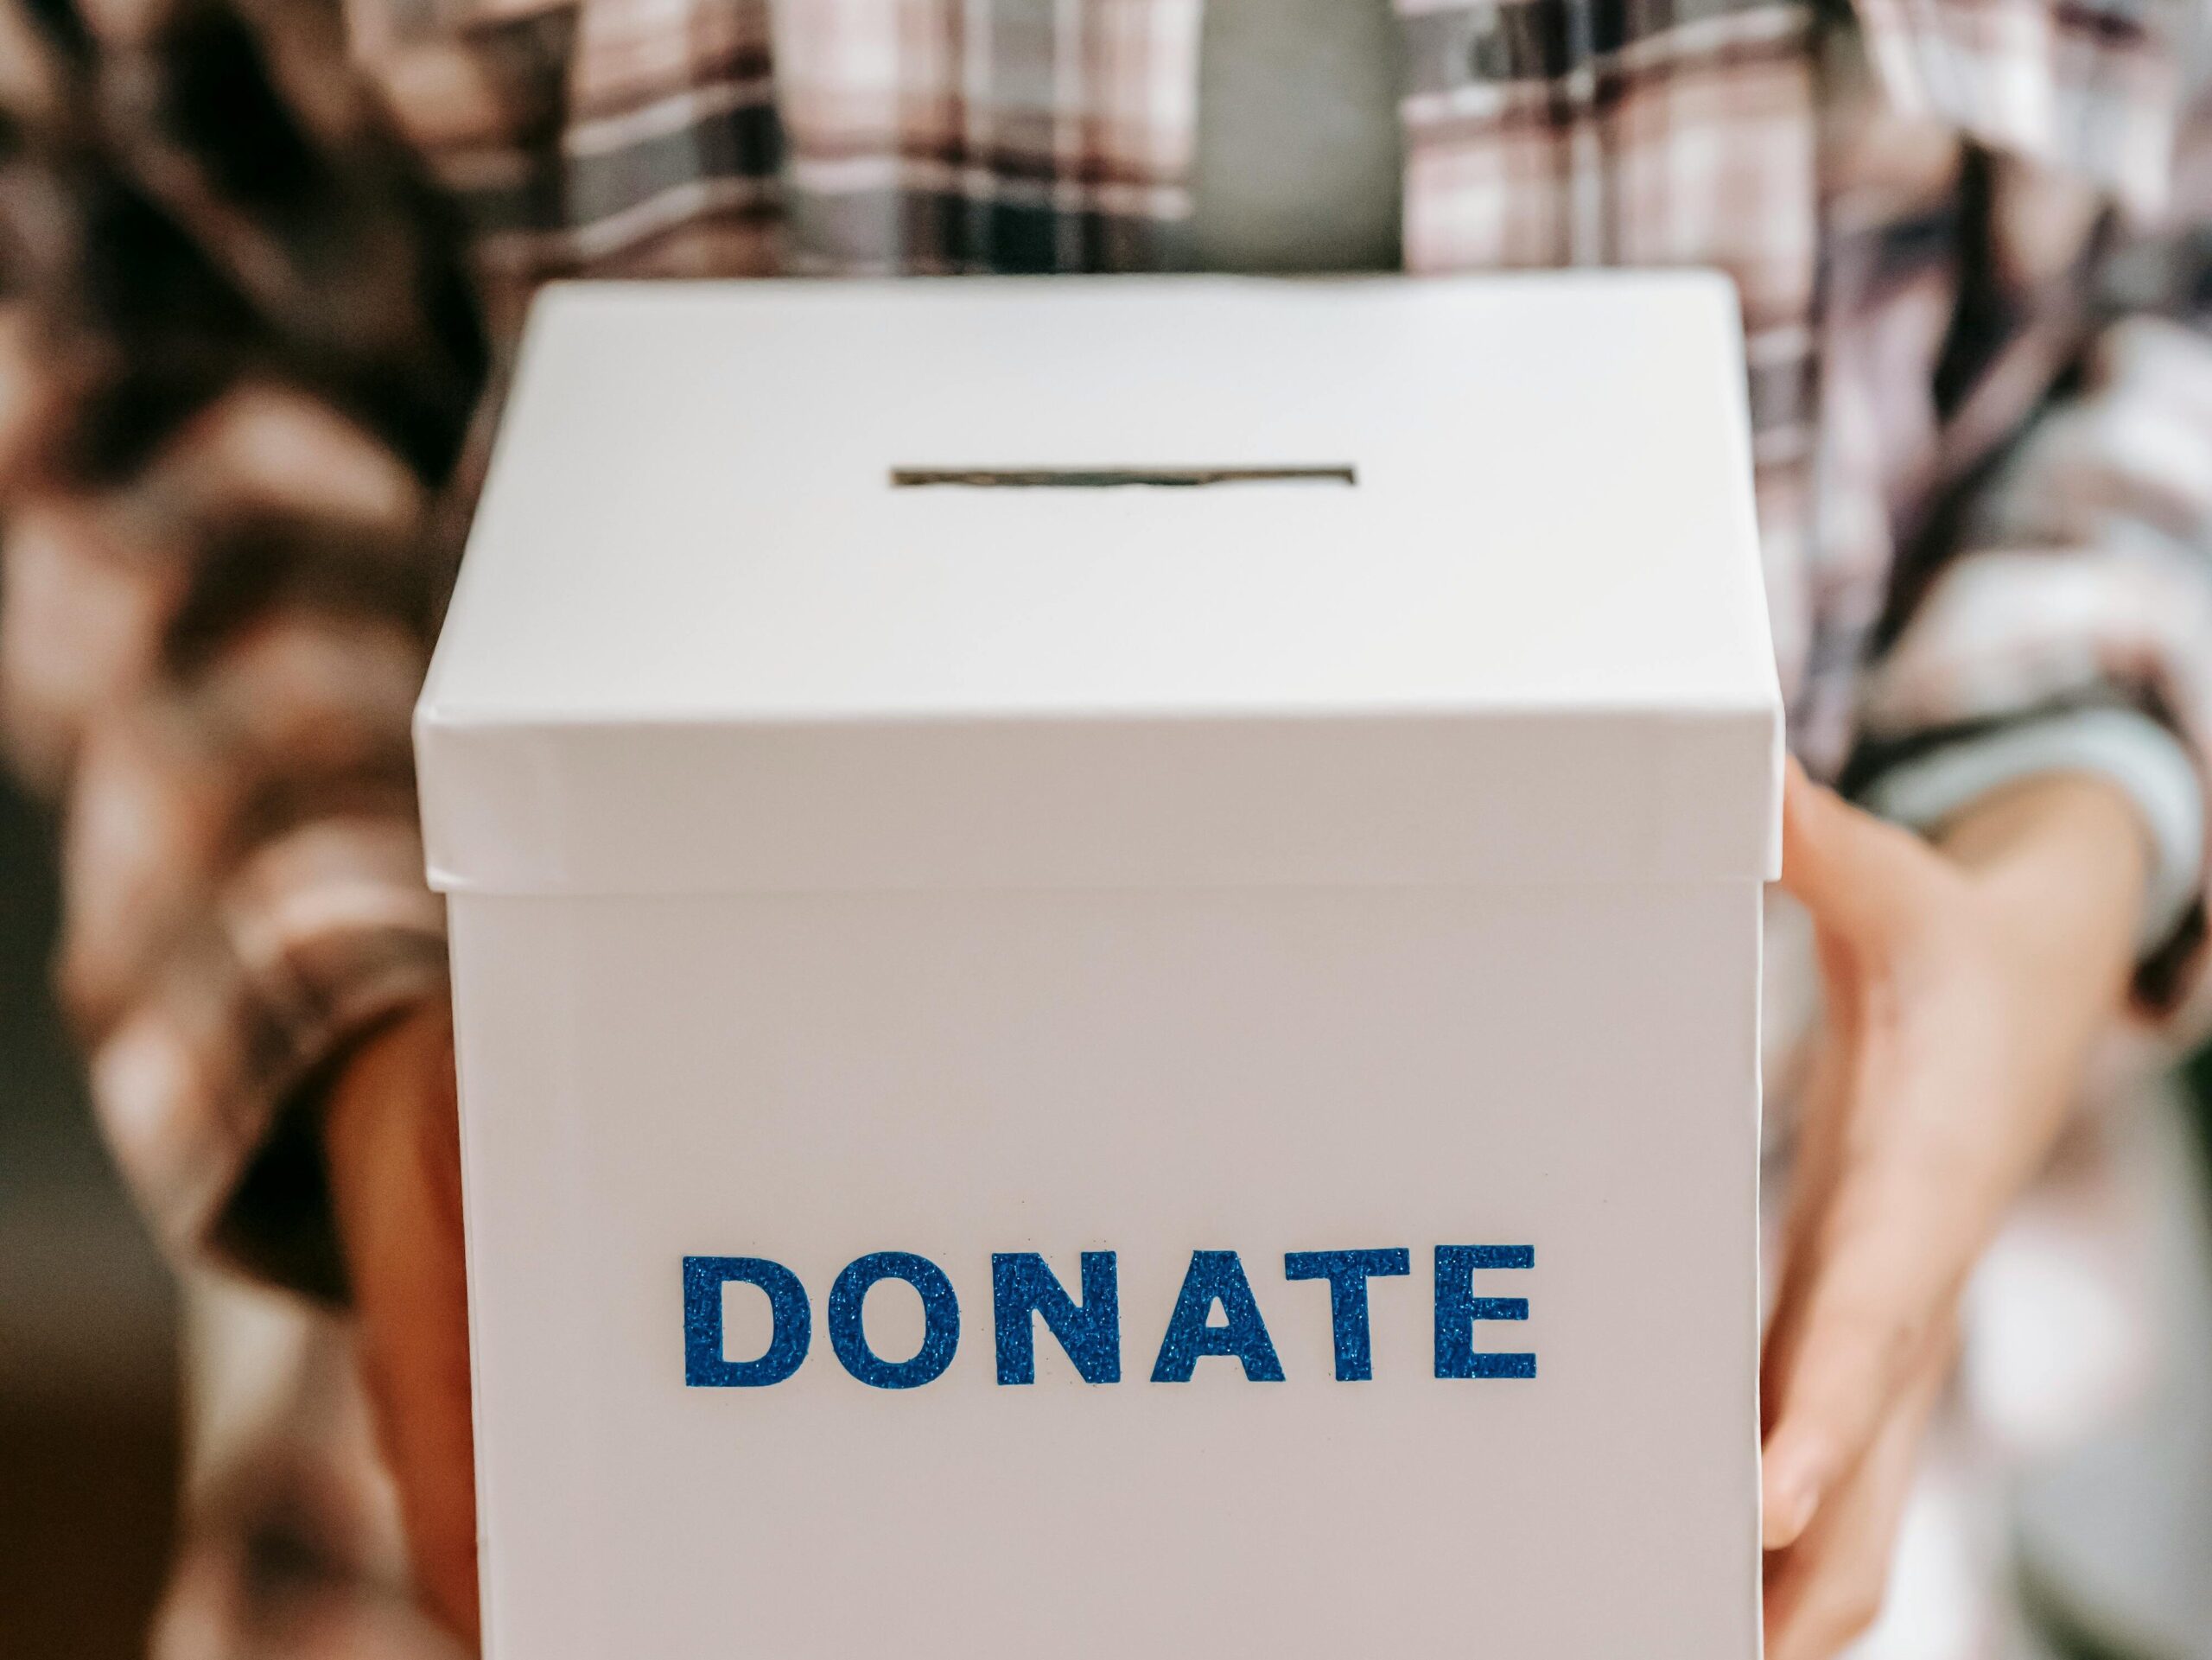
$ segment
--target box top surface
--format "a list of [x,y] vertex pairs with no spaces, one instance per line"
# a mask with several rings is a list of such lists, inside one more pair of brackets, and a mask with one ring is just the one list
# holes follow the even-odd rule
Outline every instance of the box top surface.
[[[538,306],[429,699],[439,719],[841,718],[962,713],[1623,704],[1669,709],[1764,706],[1775,694],[1749,497],[1735,301],[1716,277],[1654,276],[1504,281],[970,280],[902,283],[582,286],[552,289]],[[1356,479],[1169,488],[895,487],[893,470],[1281,467],[1351,467]]]
[[[1077,279],[576,286],[550,290],[536,309],[460,585],[418,715],[432,858],[450,886],[601,884],[606,871],[519,874],[517,828],[461,846],[441,830],[483,818],[499,769],[473,760],[505,733],[532,749],[536,777],[626,733],[677,766],[728,740],[1057,725],[1090,734],[1230,722],[1457,723],[1553,717],[1751,725],[1770,761],[1777,700],[1751,499],[1740,339],[1732,291],[1710,275],[1442,280]],[[1102,487],[1096,476],[1285,470],[1296,479]]]

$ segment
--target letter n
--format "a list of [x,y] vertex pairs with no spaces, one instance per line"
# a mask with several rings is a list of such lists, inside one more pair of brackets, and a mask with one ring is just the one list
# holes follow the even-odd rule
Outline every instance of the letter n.
[[1082,1301],[1072,1301],[1039,1253],[995,1253],[993,1261],[997,1378],[1001,1385],[1031,1385],[1035,1380],[1034,1317],[1041,1317],[1086,1383],[1117,1383],[1122,1376],[1116,1254],[1111,1251],[1084,1251],[1080,1259]]

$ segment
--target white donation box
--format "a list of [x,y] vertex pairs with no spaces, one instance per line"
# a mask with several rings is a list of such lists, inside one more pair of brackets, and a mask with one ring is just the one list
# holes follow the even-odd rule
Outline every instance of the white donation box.
[[1492,1655],[1527,1660],[1751,1660],[1758,1641],[1756,1171],[1760,894],[1775,862],[1782,722],[1756,547],[1738,322],[1720,279],[1667,276],[1307,283],[1178,278],[570,287],[538,302],[457,595],[416,718],[430,875],[449,897],[462,1116],[486,1617],[493,1660],[665,1660]]

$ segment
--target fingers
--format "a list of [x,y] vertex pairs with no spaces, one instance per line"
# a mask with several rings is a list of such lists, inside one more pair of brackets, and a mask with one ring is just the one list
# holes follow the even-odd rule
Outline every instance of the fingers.
[[1903,1295],[1895,1289],[1916,1272],[1905,1245],[1875,1240],[1825,1275],[1811,1294],[1801,1334],[1783,1333],[1785,1358],[1769,1389],[1780,1396],[1780,1411],[1766,1440],[1762,1463],[1763,1542],[1767,1549],[1783,1549],[1801,1539],[1864,1454],[1926,1340],[1932,1313],[1923,1310],[1936,1300],[1914,1285]]
[[[1819,1214],[1792,1229],[1794,1250],[1766,1346],[1763,1385],[1770,1423],[1763,1461],[1764,1537],[1769,1549],[1789,1544],[1805,1530],[1832,1490],[1857,1465],[1937,1327],[1944,1322],[1978,1249],[1993,1204],[1972,1149],[1953,1143],[1940,1115],[1944,1096],[1955,1093],[1945,1069],[1926,1063],[1910,1079],[1886,1077],[1875,1066],[1859,1087],[1885,1095],[1895,1115],[1880,1130],[1885,1144],[1879,1156],[1854,1155],[1821,1199]],[[1862,1102],[1852,1110],[1871,1117]]]
[[1764,1537],[1769,1549],[1788,1546],[1807,1530],[1827,1496],[1859,1463],[1933,1326],[1950,1302],[1974,1246],[1978,1205],[1970,1148],[1956,1147],[1957,1103],[1992,1082],[1974,1072],[1981,1047],[1955,1019],[1931,1034],[1923,1023],[1925,987],[1904,1006],[1919,970],[1906,970],[1912,942],[1939,912],[1936,855],[1916,838],[1874,819],[1812,781],[1792,764],[1785,792],[1784,884],[1811,909],[1821,937],[1827,1030],[1808,1105],[1800,1161],[1801,1184],[1785,1231],[1784,1280],[1763,1359],[1763,1410],[1769,1422],[1763,1466]]
[[1920,1441],[1948,1371],[1952,1347],[1947,1329],[1933,1337],[1918,1355],[1908,1386],[1892,1405],[1866,1454],[1821,1511],[1817,1523],[1792,1548],[1770,1555],[1765,1564],[1765,1616],[1768,1660],[1828,1660],[1872,1624],[1881,1611],[1898,1525],[1910,1488]]
[[352,1282],[361,1364],[383,1451],[397,1489],[418,1593],[433,1614],[474,1643],[478,1632],[473,1455],[465,1277],[449,1026],[442,1013],[427,1013],[393,1028],[365,1048],[333,1093],[325,1135],[336,1209]]
[[1992,1147],[2000,1132],[1962,1105],[1993,1086],[1978,1057],[1985,1046],[1963,1040],[1955,1019],[1942,1045],[1916,1044],[1876,1025],[1853,1048],[1848,1079],[1825,1109],[1832,1121],[1816,1129],[1818,1186],[1802,1195],[1788,1229],[1789,1252],[1763,1362],[1763,1400],[1769,1423],[1763,1469],[1765,1543],[1771,1549],[1789,1544],[1805,1530],[1831,1490],[1857,1465],[1936,1328],[1945,1321],[1997,1210],[2009,1193],[2015,1161]]

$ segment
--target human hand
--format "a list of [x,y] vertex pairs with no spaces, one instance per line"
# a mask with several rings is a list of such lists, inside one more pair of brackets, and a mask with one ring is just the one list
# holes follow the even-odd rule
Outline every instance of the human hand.
[[347,1060],[326,1103],[324,1140],[335,1216],[357,1319],[359,1357],[383,1453],[396,1481],[418,1593],[428,1610],[474,1646],[479,1636],[471,1401],[457,1120],[451,1017],[443,1006],[422,1009],[373,1035]]
[[1792,763],[1785,791],[1783,886],[1812,913],[1825,995],[1824,1027],[1808,1095],[1777,1303],[1763,1354],[1765,1616],[1769,1660],[1825,1660],[1877,1616],[1919,1439],[1950,1367],[1953,1313],[1963,1284],[2012,1202],[2043,1163],[2060,1130],[2096,1030],[2120,1004],[2147,862],[2133,804],[2114,787],[2089,775],[2050,774],[2004,791],[1961,816],[1936,845],[1864,812],[1810,780]]

